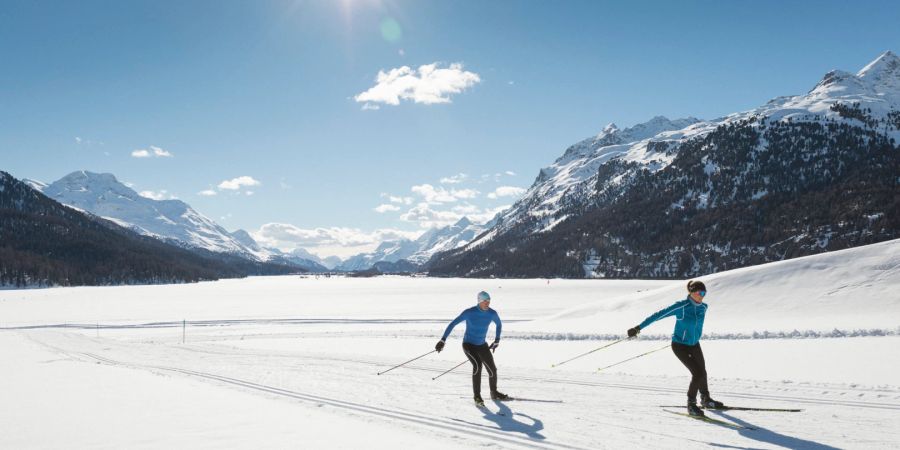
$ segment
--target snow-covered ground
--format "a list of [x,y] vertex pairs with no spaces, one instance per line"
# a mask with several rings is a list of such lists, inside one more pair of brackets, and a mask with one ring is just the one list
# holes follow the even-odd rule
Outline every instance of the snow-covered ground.
[[[599,373],[596,369],[666,345],[673,318],[648,327],[639,340],[623,342],[553,369],[551,365],[613,341],[649,314],[683,297],[684,281],[490,280],[383,277],[373,279],[268,277],[174,286],[148,286],[0,291],[0,448],[459,448],[488,446],[502,448],[891,448],[900,447],[900,351],[900,240],[702,277],[710,290],[704,347],[712,392],[717,399],[733,405],[804,409],[800,413],[724,412],[709,415],[754,429],[738,430],[668,414],[658,406],[684,403],[688,374],[667,348]],[[504,339],[496,354],[501,390],[527,401],[488,403],[487,411],[473,407],[468,364],[436,380],[432,378],[466,359],[460,348],[461,325],[444,350],[380,376],[376,373],[431,350],[449,320],[472,304],[478,290],[489,290],[504,321]]]

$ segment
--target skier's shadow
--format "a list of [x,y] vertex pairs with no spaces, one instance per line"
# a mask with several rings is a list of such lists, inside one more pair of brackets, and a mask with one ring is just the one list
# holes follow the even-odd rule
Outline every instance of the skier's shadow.
[[816,442],[784,435],[758,426],[732,416],[721,411],[716,411],[717,415],[727,419],[738,425],[753,429],[745,429],[737,430],[743,437],[787,448],[796,449],[833,450],[838,450],[838,448]]
[[[532,439],[539,440],[547,439],[539,432],[545,428],[541,420],[540,420],[522,413],[515,413],[503,401],[494,401],[499,409],[496,413],[491,411],[486,408],[481,408],[485,419],[495,423],[499,429],[510,432],[521,433]],[[528,423],[516,420],[515,416],[522,416],[532,423]],[[488,427],[485,425],[469,422],[456,419],[458,421],[483,427]]]

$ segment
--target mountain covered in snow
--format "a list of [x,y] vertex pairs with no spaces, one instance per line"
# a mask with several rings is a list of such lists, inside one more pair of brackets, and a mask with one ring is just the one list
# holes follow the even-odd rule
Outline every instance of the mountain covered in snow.
[[[347,259],[337,266],[338,270],[347,271],[367,270],[382,262],[381,267],[389,271],[409,271],[410,268],[423,265],[430,260],[432,256],[440,252],[450,251],[466,244],[484,231],[487,225],[473,223],[466,216],[452,225],[428,230],[415,240],[399,240],[382,242],[373,252],[359,254]],[[383,263],[398,263],[403,262],[399,266]]]
[[323,259],[309,252],[302,248],[297,248],[289,252],[284,252],[275,248],[268,248],[264,249],[270,254],[268,261],[275,262],[301,267],[313,272],[326,272],[332,269],[337,265],[333,259],[327,258]]
[[271,253],[259,247],[249,234],[241,230],[231,233],[181,200],[156,200],[144,197],[116,179],[113,174],[101,174],[78,170],[40,189],[47,196],[62,203],[107,219],[141,234],[190,248],[197,248],[219,253],[235,254],[256,261],[267,261]]
[[42,194],[34,182],[23,182],[0,170],[0,286],[28,287],[33,286],[61,286],[178,283],[266,274],[285,274],[297,270],[283,265],[254,262],[242,258],[205,251],[192,251],[141,235],[88,212],[64,205]]
[[854,74],[836,70],[828,73],[807,94],[778,97],[757,108],[713,120],[652,118],[649,122],[624,129],[609,125],[598,135],[572,145],[551,165],[541,170],[525,196],[495,219],[496,224],[479,238],[458,249],[438,255],[428,266],[432,274],[466,276],[685,277],[882,241],[900,236],[900,208],[897,197],[900,167],[900,57],[888,51]]
[[405,260],[418,251],[419,247],[415,241],[404,239],[403,240],[387,241],[383,242],[372,252],[363,253],[350,257],[339,264],[336,269],[342,271],[360,271],[372,268],[376,263],[383,262],[396,262],[401,260]]

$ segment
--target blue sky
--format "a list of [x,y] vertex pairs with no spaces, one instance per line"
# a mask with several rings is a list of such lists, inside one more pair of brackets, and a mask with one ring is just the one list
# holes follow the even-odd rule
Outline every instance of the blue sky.
[[231,230],[242,228],[279,247],[303,246],[320,254],[346,255],[371,247],[384,238],[415,235],[425,227],[449,223],[464,214],[483,219],[507,204],[572,143],[599,132],[610,121],[624,128],[655,116],[712,118],[757,106],[775,96],[805,93],[830,69],[857,70],[886,50],[900,51],[900,8],[893,2],[670,2],[426,1],[350,0],[318,1],[5,1],[0,5],[0,170],[49,183],[77,169],[112,173],[138,191],[161,198],[178,197]]

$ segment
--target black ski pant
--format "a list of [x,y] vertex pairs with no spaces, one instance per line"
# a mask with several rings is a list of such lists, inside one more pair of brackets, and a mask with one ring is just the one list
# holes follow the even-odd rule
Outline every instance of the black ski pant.
[[691,346],[675,342],[671,346],[674,353],[691,373],[692,377],[687,394],[689,401],[696,401],[698,389],[703,398],[708,398],[710,395],[707,380],[707,375],[703,353],[699,343],[695,345]]
[[484,366],[487,370],[489,378],[489,385],[492,393],[497,391],[497,370],[491,352],[487,343],[480,345],[476,345],[468,343],[463,343],[463,350],[469,360],[473,366],[473,373],[472,378],[474,395],[480,397],[481,387],[482,367]]

